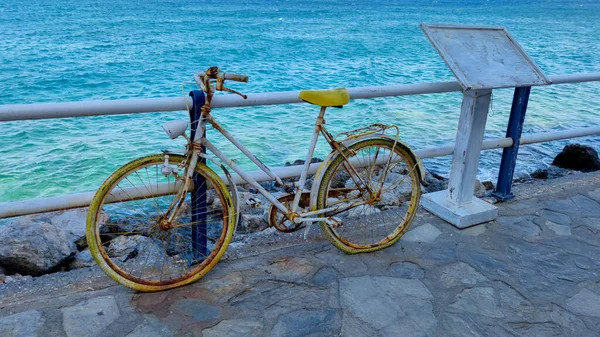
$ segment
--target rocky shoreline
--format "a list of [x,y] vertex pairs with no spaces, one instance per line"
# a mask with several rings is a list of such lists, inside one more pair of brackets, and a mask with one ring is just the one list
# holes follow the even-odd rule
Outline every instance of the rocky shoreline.
[[[95,265],[85,239],[85,228],[87,208],[53,212],[19,217],[0,227],[0,284],[22,281],[41,275],[89,267]],[[515,183],[526,183],[540,179],[552,179],[575,173],[579,171],[588,172],[600,169],[600,160],[596,151],[589,147],[577,144],[567,145],[554,160],[550,167],[536,170],[528,176],[515,179]],[[240,208],[241,215],[233,245],[242,245],[254,236],[268,229],[267,219],[270,203],[252,188],[247,186],[239,186]],[[447,179],[432,172],[428,172],[424,180],[423,193],[430,193],[447,188]],[[494,189],[494,184],[488,181],[481,182],[477,181],[473,193],[480,198]],[[270,181],[261,185],[276,196],[286,193]],[[301,165],[304,161],[298,160],[289,165]]]

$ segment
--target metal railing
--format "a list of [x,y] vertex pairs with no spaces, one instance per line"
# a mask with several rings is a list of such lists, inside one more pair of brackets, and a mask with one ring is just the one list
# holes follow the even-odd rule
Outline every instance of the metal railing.
[[[0,105],[0,122],[58,118],[155,112],[187,110],[193,105],[190,97],[170,97],[168,98],[133,99],[107,101],[90,101],[61,103],[19,104]],[[15,216],[89,206],[95,192],[88,192],[38,199],[0,203],[0,219]],[[438,82],[434,83],[348,88],[351,99],[362,99],[382,97],[454,92],[460,92],[463,88],[456,82]],[[299,91],[289,91],[287,92],[263,93],[248,94],[247,100],[235,95],[214,96],[211,107],[216,108],[303,103],[298,97]],[[600,126],[534,134],[523,136],[520,140],[521,145],[600,134]],[[552,76],[548,78],[555,84],[600,81],[600,72],[592,73]],[[453,153],[455,145],[416,150],[415,153],[422,158],[430,158],[446,156]],[[484,139],[482,150],[512,147],[514,143],[513,138]],[[300,175],[301,166],[275,167],[272,171],[284,179]],[[250,172],[251,177],[258,181],[266,181],[272,179],[261,171]],[[315,172],[319,164],[311,164],[311,173]],[[243,182],[240,177],[233,177],[236,183]]]

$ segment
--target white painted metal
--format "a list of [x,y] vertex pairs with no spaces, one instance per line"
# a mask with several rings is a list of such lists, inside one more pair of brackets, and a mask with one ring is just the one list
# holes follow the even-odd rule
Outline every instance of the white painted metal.
[[[283,185],[282,179],[272,172],[270,168],[263,163],[248,149],[241,143],[236,139],[225,129],[210,115],[206,118],[206,122],[211,123],[215,128],[218,131],[235,146],[249,159],[258,167],[268,175],[271,179],[275,180],[278,184]],[[198,133],[195,138],[199,139]]]
[[559,84],[576,83],[583,82],[600,81],[600,72],[596,72],[592,73],[585,73],[573,74],[563,75],[549,76],[549,78],[553,84]]
[[473,196],[471,190],[471,201],[458,205],[448,202],[447,197],[447,190],[425,194],[421,200],[421,205],[426,209],[448,222],[454,225],[458,228],[464,228],[489,221],[498,217],[498,208]]
[[89,101],[58,103],[15,104],[4,105],[0,105],[0,121],[26,120],[75,117],[84,116],[107,115],[152,112],[187,110],[186,103],[191,107],[192,103],[191,97],[181,97],[133,99],[104,101]]
[[[187,110],[192,104],[191,97],[180,97],[115,100],[111,101],[89,101],[57,103],[16,104],[0,105],[0,122],[7,121],[61,118],[84,116],[106,115]],[[361,99],[381,97],[438,93],[463,91],[458,82],[437,82],[433,83],[409,84],[386,86],[348,88],[351,99]],[[236,95],[220,95],[213,97],[211,108],[218,108],[280,104],[303,103],[298,97],[299,90],[288,92],[260,93],[251,93],[246,100]],[[555,84],[561,84],[594,81],[600,81],[600,72],[590,73],[553,76],[548,77]]]
[[292,205],[292,212],[296,212],[298,206],[300,201],[304,186],[308,173],[309,164],[310,164],[313,158],[314,152],[318,139],[320,129],[320,125],[324,122],[323,118],[326,110],[326,106],[322,106],[319,113],[313,134],[311,140],[300,177],[300,178],[296,184],[296,189],[294,199]]
[[456,145],[454,150],[452,166],[447,190],[423,195],[422,206],[429,211],[459,228],[463,228],[495,219],[497,215],[497,208],[474,197],[473,192],[488,111],[491,95],[491,88],[481,90],[468,90],[464,93],[460,119],[457,131]]
[[184,134],[189,124],[189,122],[185,120],[174,120],[163,124],[162,127],[167,134],[171,139],[174,139]]
[[459,122],[457,130],[456,143],[454,151],[451,172],[449,177],[449,181],[447,198],[448,202],[456,205],[460,205],[471,202],[481,149],[491,96],[491,89],[484,89],[482,90],[468,90],[464,94]]
[[524,135],[521,137],[520,144],[521,145],[559,140],[572,138],[579,137],[587,136],[600,133],[600,126],[596,126],[594,127],[588,127],[575,129],[534,134],[530,135]]
[[502,27],[494,27],[420,24],[421,28],[459,82],[464,90],[529,86],[551,84],[543,73],[508,32]]
[[269,193],[254,179],[239,167],[239,166],[223,153],[219,150],[209,141],[205,137],[202,140],[202,145],[206,146],[207,149],[238,174],[243,180],[251,185],[255,188],[270,202],[276,207],[283,212],[287,213],[287,208],[276,199],[273,195]]

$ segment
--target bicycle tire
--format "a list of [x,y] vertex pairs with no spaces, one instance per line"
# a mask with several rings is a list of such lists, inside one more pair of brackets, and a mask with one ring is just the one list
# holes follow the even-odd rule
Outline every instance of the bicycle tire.
[[[224,183],[214,171],[204,164],[198,163],[195,168],[197,175],[205,179],[202,186],[206,187],[204,197],[209,196],[209,204],[205,204],[197,224],[191,222],[191,208],[186,207],[192,193],[186,193],[186,205],[181,213],[175,217],[173,222],[165,221],[164,211],[175,197],[173,193],[161,191],[160,188],[166,188],[171,191],[181,187],[172,175],[165,176],[160,172],[165,159],[165,154],[155,154],[133,160],[115,171],[99,188],[92,201],[87,215],[86,237],[91,254],[102,270],[116,282],[133,289],[146,292],[161,291],[189,284],[198,280],[212,269],[220,260],[233,236],[236,220],[233,200]],[[202,241],[192,242],[190,233],[198,232],[198,227],[192,229],[193,225],[204,226],[206,230],[206,245],[202,245]],[[169,162],[183,173],[185,157],[180,155],[169,155]],[[145,190],[151,197],[139,197],[132,200],[124,200]],[[167,222],[173,228],[162,228]],[[173,186],[169,180],[173,178]]]
[[[324,209],[338,205],[343,208],[353,202],[367,202],[339,213],[333,212],[325,213],[325,216],[334,216],[342,220],[337,227],[328,224],[324,221],[320,222],[321,228],[330,241],[338,248],[347,253],[351,254],[376,251],[390,246],[397,242],[408,229],[414,218],[420,201],[420,173],[416,157],[407,146],[388,137],[373,137],[352,143],[342,154],[335,153],[327,166],[320,181],[316,203],[317,209]],[[344,156],[351,160],[358,160],[363,166],[355,172],[372,187],[373,193],[369,194],[365,187],[356,182],[356,176],[345,162]],[[395,163],[388,166],[379,164],[387,151]],[[373,197],[376,192],[380,197]],[[380,216],[383,222],[379,223]]]

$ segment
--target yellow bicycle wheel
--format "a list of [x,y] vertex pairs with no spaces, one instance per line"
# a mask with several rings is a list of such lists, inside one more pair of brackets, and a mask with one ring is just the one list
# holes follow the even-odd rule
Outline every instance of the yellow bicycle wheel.
[[[355,142],[344,151],[344,155],[334,155],[324,172],[319,187],[316,205],[318,209],[332,208],[324,216],[337,218],[336,225],[330,225],[323,221],[321,225],[323,231],[336,247],[348,253],[370,252],[388,247],[396,242],[408,229],[416,213],[420,198],[420,173],[415,156],[408,147],[387,137],[377,137]],[[344,161],[345,156],[351,164]]]
[[162,171],[165,160],[165,154],[156,154],[136,159],[118,169],[99,188],[89,208],[86,235],[91,254],[103,271],[120,284],[141,291],[160,291],[192,283],[203,276],[214,267],[223,255],[234,233],[236,219],[232,198],[225,185],[216,173],[204,164],[198,163],[194,169],[200,180],[193,202],[202,206],[192,209],[192,192],[186,194],[178,213],[171,220],[165,215],[182,185],[185,157],[178,155],[169,155],[170,166],[177,174],[164,175]]

